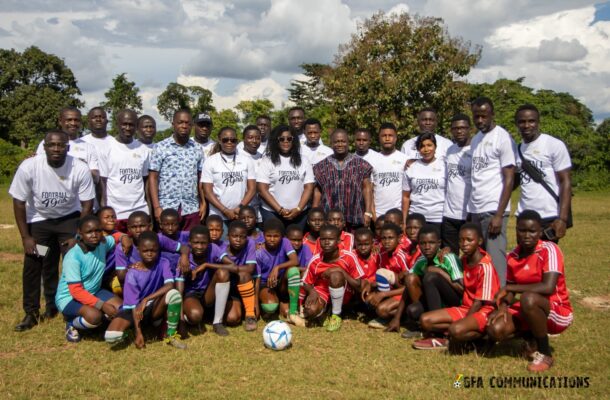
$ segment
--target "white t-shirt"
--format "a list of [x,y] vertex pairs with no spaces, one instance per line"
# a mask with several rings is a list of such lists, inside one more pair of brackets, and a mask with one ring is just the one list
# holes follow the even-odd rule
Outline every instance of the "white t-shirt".
[[200,143],[193,139],[195,143],[199,145],[202,151],[204,156],[204,160],[208,158],[216,143],[217,142],[209,138],[208,141],[204,144]]
[[[91,145],[85,141],[81,138],[77,138],[76,140],[69,140],[69,146],[68,155],[81,160],[88,166],[89,170],[99,170],[99,166],[98,155],[95,147]],[[37,147],[36,155],[45,155],[44,146],[44,139]]]
[[[469,213],[477,213],[496,212],[499,202],[503,187],[502,168],[515,165],[515,144],[509,133],[500,126],[496,126],[492,130],[485,134],[479,131],[471,140],[472,158],[471,180],[472,184],[471,193],[468,209]],[[504,211],[510,212],[510,199]]]
[[[542,132],[537,139],[529,143],[522,143],[521,148],[524,158],[533,163],[537,168],[543,172],[545,181],[559,197],[559,182],[555,173],[572,167],[569,153],[564,143],[560,140]],[[541,184],[537,183],[533,180],[521,168],[521,159],[517,151],[517,169],[520,174],[521,180],[521,195],[517,210],[517,214],[521,213],[523,210],[530,209],[537,211],[543,218],[559,217],[559,205],[556,201]]]
[[389,155],[385,155],[380,152],[371,164],[373,168],[374,200],[375,211],[377,216],[383,215],[389,210],[393,208],[401,208],[402,196],[402,183],[405,166],[408,159],[406,155],[397,150]]
[[420,160],[415,161],[404,173],[402,186],[402,190],[410,192],[410,201],[409,214],[418,213],[423,214],[428,222],[440,223],[442,220],[445,197],[446,178],[445,165],[444,161],[437,158],[428,164]]
[[332,149],[325,145],[321,143],[315,148],[311,148],[305,144],[301,144],[300,148],[302,159],[306,159],[312,166],[323,160],[330,155],[334,153]]
[[[446,156],[447,150],[453,143],[452,141],[442,136],[435,134],[436,146],[435,157],[444,161]],[[401,152],[407,155],[408,159],[422,159],[421,155],[416,147],[416,143],[418,136],[409,139],[402,145]]]
[[460,147],[455,143],[448,149],[445,161],[446,167],[446,195],[443,212],[444,217],[460,220],[466,220],[467,216],[467,205],[470,197],[471,185],[471,177],[472,157],[471,146],[467,145]]
[[379,155],[380,153],[374,150],[370,149],[369,149],[365,155],[361,156],[357,153],[353,153],[354,155],[363,159],[368,162],[371,166],[374,166],[375,161]]
[[[234,155],[228,156],[219,152],[206,159],[203,165],[201,177],[201,183],[212,183],[214,193],[225,207],[232,209],[238,207],[247,190],[247,180],[256,180],[256,175],[254,163],[248,158],[236,152]],[[210,204],[210,215],[222,215],[221,211]]]
[[105,163],[104,158],[108,152],[108,149],[113,141],[115,141],[115,138],[109,135],[102,138],[97,138],[90,133],[79,138],[84,142],[92,146],[95,150],[97,154],[99,167],[102,168],[101,164]]
[[[302,159],[301,165],[297,168],[293,167],[290,162],[290,157],[285,157],[280,155],[280,164],[276,166],[272,162],[270,158],[264,157],[261,162],[257,172],[257,182],[269,184],[269,192],[282,207],[286,209],[291,209],[297,207],[304,189],[304,185],[315,182],[312,167],[307,160]],[[274,211],[269,205],[262,201],[262,206],[265,210]]]
[[[254,164],[255,174],[258,169],[263,156],[259,149],[255,155],[251,154],[243,149],[243,142],[240,142],[238,145],[237,153],[245,157],[250,159]],[[259,209],[261,201],[259,196],[257,192],[251,201],[250,201],[249,205],[253,207],[257,215],[257,222],[262,222],[262,216]],[[240,150],[239,146],[240,143],[242,145]]]
[[47,162],[46,155],[37,155],[22,162],[15,175],[9,189],[9,194],[15,199],[26,202],[26,219],[27,223],[59,218],[81,210],[80,201],[94,200],[95,194],[94,186],[90,171],[85,163],[68,155],[65,162],[60,168],[52,168]]
[[105,160],[100,166],[100,176],[107,179],[106,192],[108,205],[114,209],[118,219],[127,219],[132,212],[139,211],[148,212],[148,206],[146,202],[143,176],[148,176],[150,150],[147,146],[136,140],[129,144],[123,144],[113,138],[108,149],[107,154],[101,157]]
[[[257,153],[259,153],[263,156],[267,147],[267,142],[261,142],[259,148],[257,149]],[[244,142],[242,141],[238,143],[237,148],[238,152],[244,152]]]

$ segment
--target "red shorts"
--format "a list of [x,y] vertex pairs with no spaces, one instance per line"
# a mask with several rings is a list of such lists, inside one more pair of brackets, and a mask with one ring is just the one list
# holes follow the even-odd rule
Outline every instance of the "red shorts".
[[[314,289],[325,303],[329,304],[330,293],[328,284],[321,283],[314,286]],[[346,288],[343,300],[343,304],[348,304],[351,299],[354,293],[352,289],[349,285],[346,285]]]
[[[470,315],[475,318],[478,324],[479,332],[485,332],[489,314],[494,310],[494,307],[490,305],[486,305],[481,307],[477,312]],[[460,320],[466,317],[470,308],[466,306],[460,306],[458,307],[445,308],[444,310],[448,312],[453,322]]]
[[[557,334],[561,333],[570,326],[573,321],[573,312],[571,307],[555,303],[550,303],[550,312],[547,319],[547,329],[549,334]],[[520,302],[516,302],[508,308],[509,313],[513,316],[513,318],[517,323],[517,329],[525,331],[530,329],[526,321],[521,314],[521,306]]]

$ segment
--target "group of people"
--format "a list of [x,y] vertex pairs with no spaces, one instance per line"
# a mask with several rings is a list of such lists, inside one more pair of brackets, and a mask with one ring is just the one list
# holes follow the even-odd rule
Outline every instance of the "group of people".
[[[35,156],[25,160],[18,169],[9,190],[24,248],[23,305],[26,315],[14,330],[25,331],[61,312],[66,321],[66,340],[77,343],[84,332],[105,324],[105,340],[115,346],[126,342],[126,330],[134,328],[137,348],[145,346],[142,325],[163,326],[165,341],[181,349],[190,330],[204,331],[208,317],[216,334],[228,336],[227,327],[243,323],[247,332],[257,330],[257,319],[278,316],[299,327],[321,324],[330,332],[341,329],[343,308],[352,308],[370,317],[369,327],[402,332],[416,349],[460,349],[485,335],[499,342],[518,334],[524,338],[529,371],[544,371],[553,365],[547,334],[561,333],[574,318],[565,285],[563,256],[557,244],[571,224],[570,156],[563,142],[539,131],[540,112],[530,103],[517,108],[514,120],[523,141],[517,146],[508,132],[494,122],[493,101],[482,96],[471,103],[474,137],[469,115],[457,114],[451,120],[451,140],[437,133],[437,111],[426,107],[417,114],[418,133],[397,150],[397,127],[385,122],[378,129],[379,152],[371,149],[372,133],[366,129],[331,131],[329,147],[321,142],[322,124],[317,119],[306,119],[302,107],[290,108],[287,125],[271,126],[271,119],[264,115],[243,129],[241,140],[233,127],[221,127],[213,141],[211,116],[178,109],[172,119],[173,136],[155,143],[155,119],[126,109],[116,114],[117,137],[108,136],[106,112],[99,106],[88,111],[88,132],[81,136],[81,114],[77,108],[61,109],[58,130],[48,131]],[[522,188],[517,213],[517,247],[506,255],[506,235],[511,193],[518,184]],[[46,305],[44,314],[40,314],[41,277]],[[63,257],[61,279],[58,272],[59,256]]]

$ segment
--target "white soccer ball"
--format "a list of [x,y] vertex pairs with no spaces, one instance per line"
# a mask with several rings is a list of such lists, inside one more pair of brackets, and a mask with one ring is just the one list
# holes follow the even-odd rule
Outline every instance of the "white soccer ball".
[[263,332],[263,339],[265,347],[274,350],[278,351],[283,350],[290,347],[292,338],[292,333],[290,328],[288,324],[282,321],[276,320],[269,323],[264,327]]

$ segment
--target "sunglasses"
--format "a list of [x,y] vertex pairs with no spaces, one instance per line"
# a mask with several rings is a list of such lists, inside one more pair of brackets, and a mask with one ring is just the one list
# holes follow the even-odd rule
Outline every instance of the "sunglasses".
[[286,137],[284,136],[280,136],[282,137],[278,137],[278,142],[291,142],[293,141],[293,137],[291,136]]
[[236,143],[238,142],[237,138],[223,138],[222,137],[221,142],[226,144],[227,143]]

